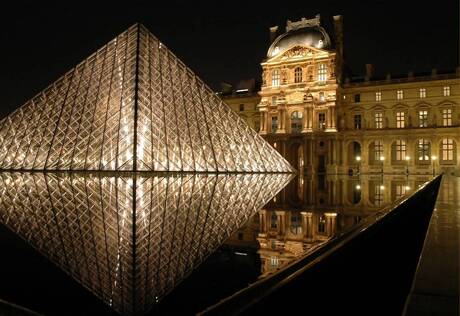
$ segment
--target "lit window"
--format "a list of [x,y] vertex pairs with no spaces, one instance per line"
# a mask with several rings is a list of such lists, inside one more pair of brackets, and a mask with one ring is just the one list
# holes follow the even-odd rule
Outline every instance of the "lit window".
[[442,156],[442,160],[447,161],[452,161],[453,159],[453,155],[454,143],[453,139],[443,139],[441,143]]
[[271,128],[271,132],[274,133],[277,131],[278,124],[278,120],[277,116],[272,116]]
[[278,267],[279,263],[279,259],[276,257],[270,257],[270,266],[273,267]]
[[300,133],[302,129],[302,113],[298,111],[294,111],[291,115],[291,133]]
[[381,101],[382,93],[380,92],[376,92],[375,95],[375,100],[377,101]]
[[354,115],[354,128],[358,130],[361,129],[361,116],[359,113],[358,115]]
[[318,123],[319,129],[324,130],[326,126],[326,117],[325,113],[319,113],[318,116]]
[[442,110],[443,126],[452,126],[452,109],[444,109]]
[[425,98],[426,96],[426,89],[424,88],[420,88],[419,93],[420,98]]
[[404,185],[396,185],[396,199],[398,199],[402,197],[406,194],[406,187],[408,186]]
[[244,111],[244,104],[240,104],[239,107],[239,111]]
[[360,102],[360,94],[355,94],[354,97],[354,99],[356,103]]
[[428,127],[428,111],[426,110],[423,110],[419,111],[419,127]]
[[418,142],[418,160],[421,161],[429,161],[430,157],[430,142],[426,139],[419,139]]
[[274,71],[273,69],[272,76],[272,86],[276,87],[280,85],[280,73],[279,69],[275,69]]
[[302,68],[298,67],[296,67],[294,72],[295,76],[295,83],[299,83],[303,81],[302,78]]
[[405,113],[403,112],[397,112],[396,115],[396,127],[399,128],[404,128],[405,126]]
[[322,82],[326,82],[327,78],[327,68],[326,64],[319,64],[318,69],[318,81]]
[[400,100],[404,98],[404,95],[403,90],[398,90],[397,93],[397,99]]
[[405,140],[396,140],[396,157],[395,157],[397,161],[401,161],[405,160],[406,156],[406,144]]
[[376,112],[374,115],[375,128],[379,129],[383,128],[383,113],[381,112]]
[[383,145],[382,141],[376,140],[378,141],[374,141],[374,157],[375,161],[380,161],[381,157],[383,157]]
[[326,221],[326,217],[323,215],[321,215],[318,220],[318,233],[324,233],[325,231]]
[[450,96],[451,91],[450,86],[444,86],[443,88],[443,92],[444,96]]
[[319,92],[319,100],[320,102],[324,102],[325,100],[324,92]]
[[383,186],[379,185],[376,185],[375,187],[374,204],[378,206],[382,204],[383,202]]

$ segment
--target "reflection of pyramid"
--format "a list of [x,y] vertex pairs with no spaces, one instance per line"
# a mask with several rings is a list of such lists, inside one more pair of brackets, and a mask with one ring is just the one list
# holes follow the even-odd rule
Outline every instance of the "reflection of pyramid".
[[168,293],[251,216],[287,184],[292,176],[288,174],[193,174],[158,175],[150,177],[124,175],[120,176],[97,176],[79,173],[62,174],[50,173],[2,172],[0,176],[0,221],[18,234],[122,315],[141,315]]
[[160,42],[141,25],[135,25],[100,49],[5,119],[0,124],[0,169],[51,170],[126,170],[256,172],[292,172],[292,167],[256,133],[252,130],[189,69]]

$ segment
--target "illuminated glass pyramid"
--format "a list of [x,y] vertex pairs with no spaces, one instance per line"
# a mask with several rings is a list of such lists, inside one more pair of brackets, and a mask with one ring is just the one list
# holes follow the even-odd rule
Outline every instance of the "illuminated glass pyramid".
[[222,174],[158,173],[154,176],[122,174],[99,173],[95,175],[77,172],[68,173],[50,172],[0,172],[0,222],[19,235],[89,290],[122,315],[142,315],[149,310],[174,288],[248,219],[286,185],[293,175],[285,173],[269,174]]
[[143,26],[136,24],[107,44],[21,107],[0,122],[0,170],[103,170],[237,172],[292,172],[292,168],[281,156],[240,118],[227,105],[168,49]]

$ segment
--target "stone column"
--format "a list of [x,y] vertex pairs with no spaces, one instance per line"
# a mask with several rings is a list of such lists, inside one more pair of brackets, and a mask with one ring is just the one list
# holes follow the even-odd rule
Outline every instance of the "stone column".
[[276,134],[277,133],[286,133],[285,128],[285,111],[284,106],[278,106],[278,126]]
[[268,114],[266,110],[266,109],[260,111],[261,115],[260,130],[259,134],[267,134],[268,130],[267,129]]
[[258,216],[259,214],[259,233],[265,234],[267,231],[266,214],[267,213],[266,210],[260,210]]
[[325,213],[326,219],[326,235],[329,237],[331,237],[335,235],[336,229],[336,221],[337,213]]

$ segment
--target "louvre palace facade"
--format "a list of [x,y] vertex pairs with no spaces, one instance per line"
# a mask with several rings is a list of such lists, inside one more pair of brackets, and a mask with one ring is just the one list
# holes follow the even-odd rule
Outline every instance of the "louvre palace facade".
[[314,19],[303,19],[295,22],[288,21],[284,32],[280,32],[277,26],[270,28],[271,45],[268,50],[266,59],[262,61],[262,76],[260,92],[250,89],[239,89],[230,93],[221,93],[224,100],[295,167],[305,174],[323,173],[334,174],[378,174],[382,173],[424,175],[445,172],[459,174],[460,111],[460,83],[459,68],[447,73],[441,73],[434,69],[428,74],[407,73],[403,76],[393,76],[389,74],[380,79],[373,75],[372,65],[366,65],[366,75],[360,78],[350,77],[344,62],[342,16],[334,16],[333,41],[321,24],[319,14]]

